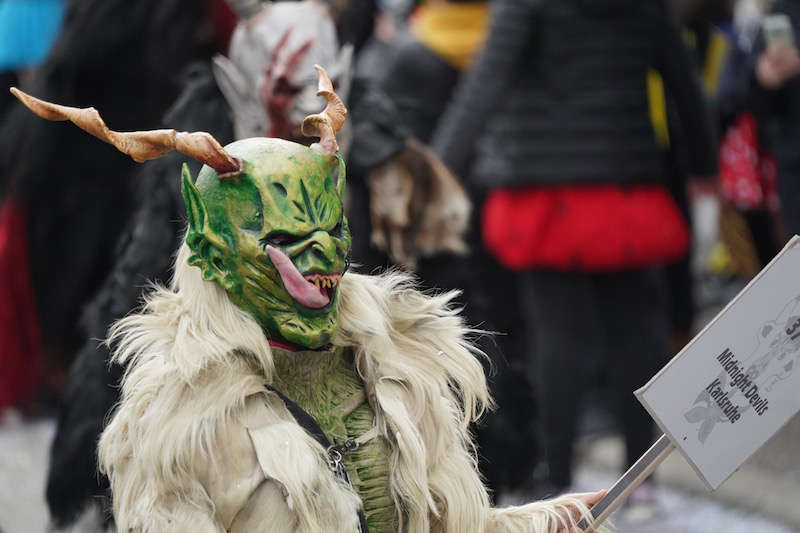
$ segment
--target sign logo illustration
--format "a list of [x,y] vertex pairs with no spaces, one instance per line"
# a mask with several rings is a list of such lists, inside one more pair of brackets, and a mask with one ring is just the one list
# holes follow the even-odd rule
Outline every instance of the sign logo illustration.
[[697,439],[704,444],[719,422],[735,424],[742,416],[761,416],[769,410],[769,393],[776,387],[784,387],[790,381],[800,361],[800,294],[788,302],[776,318],[764,323],[757,334],[758,344],[749,356],[742,360],[731,348],[725,348],[715,357],[721,368],[719,375],[704,389],[699,393],[690,409],[684,413],[684,419],[693,424],[699,424]]

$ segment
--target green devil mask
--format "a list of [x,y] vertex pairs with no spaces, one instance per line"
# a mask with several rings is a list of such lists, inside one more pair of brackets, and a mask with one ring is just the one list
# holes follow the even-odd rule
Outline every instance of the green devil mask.
[[186,241],[192,252],[188,263],[200,268],[204,279],[215,282],[225,289],[233,303],[253,316],[267,332],[289,342],[316,349],[327,344],[338,327],[337,305],[339,280],[346,269],[351,240],[342,202],[345,180],[342,157],[278,139],[253,138],[235,142],[225,147],[226,151],[243,163],[242,172],[233,178],[223,179],[211,168],[203,167],[194,185],[186,165],[183,170],[182,190],[189,220],[189,229]]
[[327,99],[328,105],[322,113],[308,117],[303,124],[303,134],[320,137],[320,142],[309,147],[278,139],[254,138],[237,141],[223,148],[212,136],[203,132],[192,133],[163,130],[140,132],[117,132],[109,130],[94,108],[78,109],[44,102],[12,88],[12,93],[39,116],[51,120],[69,120],[95,136],[114,145],[137,161],[153,159],[175,149],[205,163],[195,184],[185,164],[182,173],[182,188],[189,224],[186,242],[191,251],[188,263],[199,268],[203,278],[221,286],[234,304],[251,315],[262,327],[269,338],[315,349],[327,345],[338,328],[337,302],[339,282],[346,269],[351,240],[347,221],[343,213],[345,167],[334,136],[344,121],[346,109],[335,93],[325,71],[318,67],[320,77],[319,94]]

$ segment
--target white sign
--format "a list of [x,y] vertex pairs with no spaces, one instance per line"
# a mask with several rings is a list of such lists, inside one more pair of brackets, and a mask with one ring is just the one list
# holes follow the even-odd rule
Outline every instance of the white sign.
[[800,410],[800,259],[800,237],[795,236],[775,259],[696,337],[635,395],[712,490],[716,489],[795,414]]

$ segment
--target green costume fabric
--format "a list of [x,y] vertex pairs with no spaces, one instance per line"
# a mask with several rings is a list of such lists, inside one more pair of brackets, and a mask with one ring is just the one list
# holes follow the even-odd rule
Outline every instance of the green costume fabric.
[[[366,433],[374,426],[374,412],[367,401],[363,382],[356,371],[352,351],[344,348],[331,348],[326,350],[294,352],[273,347],[276,377],[273,385],[284,394],[313,416],[331,442],[340,444],[349,439],[355,439]],[[356,449],[343,454],[343,461],[353,484],[363,503],[365,516],[371,533],[398,532],[398,516],[390,495],[389,478],[389,445],[382,437],[375,437]]]

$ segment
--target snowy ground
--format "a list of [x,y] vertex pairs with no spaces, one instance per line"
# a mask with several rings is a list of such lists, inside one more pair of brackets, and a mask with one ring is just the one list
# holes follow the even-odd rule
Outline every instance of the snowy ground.
[[[658,509],[655,515],[646,520],[637,519],[636,511],[623,506],[611,515],[611,522],[618,533],[793,533],[795,529],[762,516],[725,505],[709,497],[700,497],[693,493],[684,493],[662,486],[656,486]],[[616,481],[617,477],[614,472],[598,468],[584,463],[579,466],[574,484],[571,490],[575,492],[588,492],[609,487]],[[501,504],[519,504],[527,502],[524,495],[515,495],[503,500]]]
[[0,423],[0,530],[4,533],[33,533],[46,531],[48,516],[44,501],[44,490],[49,447],[54,434],[55,423],[51,420],[24,421],[14,413],[7,413]]
[[[48,452],[54,429],[54,422],[50,420],[26,421],[13,414],[0,421],[0,530],[4,533],[33,533],[46,531],[48,519],[43,496]],[[722,531],[729,533],[792,533],[793,529],[762,517],[729,507],[710,499],[659,487],[660,512],[653,520],[643,523],[634,523],[626,519],[624,508],[612,517],[619,533],[714,533]],[[575,490],[586,491],[611,486],[616,478],[615,473],[583,463],[578,469]],[[91,533],[85,527],[79,527],[73,533]]]
[[[656,487],[660,510],[652,520],[641,522],[629,519],[627,508],[623,507],[611,516],[618,533],[791,533],[796,530],[789,527],[769,520],[761,516],[725,506],[709,498],[699,497],[695,494],[686,494],[664,487]],[[580,491],[596,490],[597,487],[610,487],[617,478],[612,472],[598,470],[590,467],[584,467],[579,469],[575,488]]]

